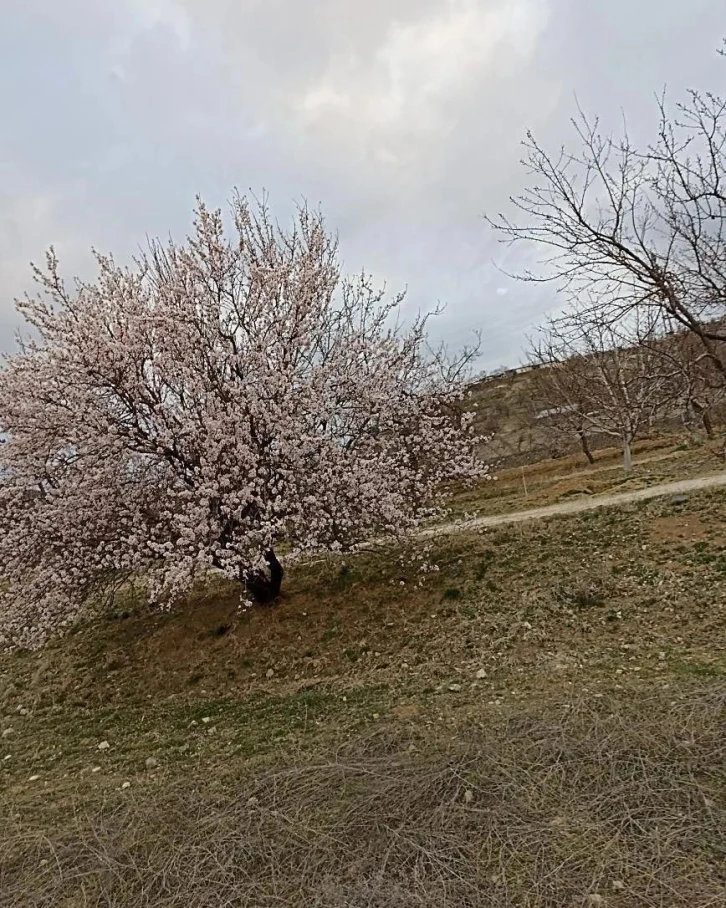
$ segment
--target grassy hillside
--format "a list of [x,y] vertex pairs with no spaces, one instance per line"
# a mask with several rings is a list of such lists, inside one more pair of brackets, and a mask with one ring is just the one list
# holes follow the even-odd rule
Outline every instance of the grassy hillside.
[[419,575],[396,552],[378,551],[347,559],[332,557],[293,568],[280,606],[238,615],[234,590],[222,584],[203,588],[172,613],[159,616],[128,600],[40,652],[0,656],[0,906],[378,906],[575,906],[711,906],[726,904],[726,493],[714,491],[676,502],[668,500],[438,539],[430,557],[440,570]]

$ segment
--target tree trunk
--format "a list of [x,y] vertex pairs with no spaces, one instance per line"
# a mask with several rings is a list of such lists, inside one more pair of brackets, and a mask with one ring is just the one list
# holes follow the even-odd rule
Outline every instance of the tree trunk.
[[252,572],[245,577],[242,573],[240,578],[244,583],[247,591],[256,603],[264,605],[269,605],[273,603],[279,598],[284,571],[274,552],[270,549],[264,556],[269,568],[269,576],[264,572],[260,570]]
[[592,465],[596,462],[590,449],[586,434],[582,429],[578,433],[580,440],[583,452],[587,458],[588,462]]
[[633,466],[632,459],[632,453],[630,443],[628,440],[623,440],[623,461],[624,469],[626,473],[631,471]]
[[713,425],[710,415],[710,410],[709,406],[694,398],[691,402],[693,410],[699,415],[705,431],[709,440],[714,437]]

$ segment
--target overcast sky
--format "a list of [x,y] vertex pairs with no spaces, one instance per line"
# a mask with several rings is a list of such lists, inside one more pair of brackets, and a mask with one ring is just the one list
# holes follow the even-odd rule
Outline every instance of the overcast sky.
[[247,0],[0,0],[0,349],[10,349],[17,321],[12,298],[31,286],[29,260],[40,261],[48,244],[55,244],[64,274],[90,277],[90,246],[128,260],[149,235],[185,237],[197,192],[212,206],[224,206],[234,188],[269,193],[274,214],[288,219],[294,201],[306,198],[339,232],[346,270],[368,270],[394,290],[408,287],[408,312],[448,304],[434,332],[456,347],[481,328],[484,342],[483,369],[520,362],[524,335],[556,301],[551,289],[512,283],[494,265],[513,268],[512,253],[498,244],[482,220],[483,212],[496,213],[523,184],[519,144],[528,128],[548,144],[567,140],[576,95],[582,107],[616,130],[623,110],[635,139],[649,137],[654,120],[654,95],[666,86],[674,100],[690,86],[726,93],[726,62],[716,54],[726,30],[726,7],[715,0]]

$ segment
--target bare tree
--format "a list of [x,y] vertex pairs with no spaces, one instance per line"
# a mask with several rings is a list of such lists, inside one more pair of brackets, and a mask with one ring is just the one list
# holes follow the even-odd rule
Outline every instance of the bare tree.
[[577,433],[588,460],[593,461],[587,438],[591,432],[617,438],[623,450],[623,461],[626,472],[632,468],[632,442],[650,427],[655,416],[668,396],[658,357],[651,348],[633,343],[633,337],[623,324],[600,318],[591,310],[582,307],[572,309],[563,317],[549,321],[538,340],[532,344],[530,355],[533,361],[550,365],[538,373],[537,380],[544,400],[548,400],[551,418],[565,431]]
[[649,348],[660,361],[660,377],[667,391],[669,409],[681,414],[685,426],[692,427],[699,422],[709,439],[714,437],[714,413],[726,391],[721,375],[695,335],[681,328],[664,331],[660,336],[649,335],[638,340],[642,345]]
[[515,220],[503,215],[487,219],[506,241],[529,241],[549,251],[540,274],[529,270],[516,276],[526,280],[553,280],[572,299],[608,300],[612,317],[618,318],[635,308],[653,310],[695,335],[722,380],[726,382],[726,183],[726,102],[714,95],[692,92],[671,118],[663,101],[660,105],[661,117],[657,140],[642,152],[633,147],[625,130],[620,140],[602,134],[597,120],[589,121],[581,110],[572,122],[577,136],[577,151],[549,153],[529,133],[524,144],[526,154],[523,163],[532,179],[528,189],[511,201],[518,213]]
[[589,434],[590,426],[584,416],[587,406],[578,381],[579,364],[573,359],[552,363],[545,359],[553,352],[547,344],[545,353],[538,346],[533,349],[535,359],[542,367],[532,373],[531,389],[532,418],[550,435],[559,441],[563,438],[573,437],[578,440],[583,453],[591,465],[596,462],[590,446]]

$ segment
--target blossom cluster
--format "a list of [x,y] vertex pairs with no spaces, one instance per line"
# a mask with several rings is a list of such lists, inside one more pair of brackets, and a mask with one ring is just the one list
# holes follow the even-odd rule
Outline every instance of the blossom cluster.
[[129,269],[100,254],[96,281],[65,286],[52,249],[45,269],[34,270],[42,292],[17,303],[32,331],[0,371],[0,486],[0,644],[35,646],[73,621],[91,593],[124,576],[144,576],[152,601],[163,602],[185,591],[199,574],[213,567],[240,581],[263,563],[264,553],[274,549],[287,555],[324,550],[348,551],[366,538],[401,535],[441,506],[439,492],[445,482],[481,475],[470,418],[464,413],[462,370],[427,350],[425,316],[403,330],[393,321],[402,296],[388,297],[365,276],[342,277],[335,238],[320,215],[301,206],[292,229],[284,230],[273,222],[265,205],[254,207],[238,196],[232,203],[233,230],[225,232],[222,214],[198,203],[192,236],[183,244],[155,242]]

